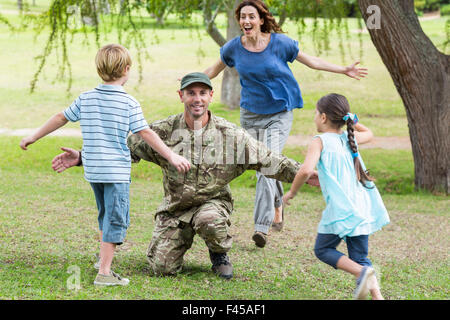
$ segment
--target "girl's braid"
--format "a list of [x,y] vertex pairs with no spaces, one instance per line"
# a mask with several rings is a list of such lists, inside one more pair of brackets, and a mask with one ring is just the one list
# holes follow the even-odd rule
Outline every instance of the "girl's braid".
[[346,120],[342,120],[350,111],[349,103],[345,97],[338,94],[332,93],[321,98],[317,104],[318,112],[326,114],[328,119],[338,128],[340,128],[346,124],[347,125],[348,141],[352,153],[356,176],[359,181],[367,188],[373,188],[366,185],[366,182],[375,180],[368,174],[368,171],[364,171],[358,156],[358,148],[356,144],[354,132],[354,122],[350,117]]
[[347,125],[347,129],[348,137],[350,148],[354,154],[358,152],[358,150],[357,146],[355,142],[354,132],[353,121],[350,119],[348,119],[346,123]]
[[348,119],[346,122],[347,126],[348,139],[350,147],[351,150],[354,155],[353,156],[353,160],[355,168],[356,175],[358,180],[362,183],[364,187],[365,187],[370,189],[374,187],[368,187],[366,184],[367,181],[373,181],[374,179],[369,175],[368,171],[364,171],[358,156],[358,149],[355,141],[354,132],[354,124],[352,119]]

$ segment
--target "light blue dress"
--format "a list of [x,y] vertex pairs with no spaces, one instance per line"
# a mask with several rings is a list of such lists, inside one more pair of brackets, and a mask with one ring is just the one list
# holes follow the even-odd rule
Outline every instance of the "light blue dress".
[[[363,186],[357,179],[350,148],[348,142],[347,131],[341,134],[331,133],[326,133],[315,136],[322,140],[323,148],[317,167],[319,180],[326,205],[325,209],[318,227],[318,233],[335,234],[342,238],[349,236],[369,235],[380,229],[390,221],[388,214],[380,195],[374,183],[370,181],[365,184],[374,188],[370,189]],[[365,166],[360,155],[359,159],[365,171]]]

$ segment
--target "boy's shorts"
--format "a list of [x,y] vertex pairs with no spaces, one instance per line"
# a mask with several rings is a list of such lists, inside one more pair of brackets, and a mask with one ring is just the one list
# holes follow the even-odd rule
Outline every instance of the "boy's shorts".
[[130,220],[129,213],[129,183],[91,183],[91,186],[94,192],[99,214],[98,216],[99,230],[103,232],[102,242],[114,243],[119,245],[123,243]]

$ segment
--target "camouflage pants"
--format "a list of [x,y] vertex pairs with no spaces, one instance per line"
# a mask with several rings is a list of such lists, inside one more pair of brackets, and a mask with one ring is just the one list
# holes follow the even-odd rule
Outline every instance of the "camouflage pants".
[[155,227],[152,239],[147,251],[148,260],[153,271],[157,275],[173,275],[182,270],[184,253],[191,247],[195,234],[198,234],[205,242],[210,251],[224,253],[231,249],[232,242],[232,238],[229,233],[229,228],[230,224],[229,214],[226,209],[214,202],[207,202],[201,206],[195,208],[190,223],[186,223],[175,217],[170,217],[160,214],[156,217]]

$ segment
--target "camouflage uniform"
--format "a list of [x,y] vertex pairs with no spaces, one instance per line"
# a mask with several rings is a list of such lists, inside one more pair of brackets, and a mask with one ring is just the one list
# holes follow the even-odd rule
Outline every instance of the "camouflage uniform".
[[181,270],[184,253],[191,247],[194,235],[198,233],[212,252],[225,253],[231,248],[232,238],[229,233],[230,218],[233,208],[233,200],[228,183],[247,170],[257,170],[271,178],[291,183],[301,164],[271,151],[262,143],[254,139],[243,129],[225,120],[210,113],[210,120],[203,129],[193,131],[187,127],[183,114],[178,114],[149,125],[171,149],[191,161],[191,169],[186,173],[180,173],[137,135],[132,135],[127,139],[133,162],[137,162],[141,159],[153,162],[161,167],[163,174],[164,199],[156,212],[155,230],[147,252],[150,265],[156,274],[174,274]]

